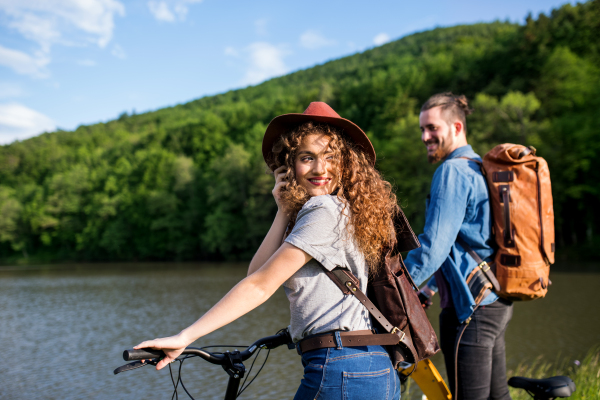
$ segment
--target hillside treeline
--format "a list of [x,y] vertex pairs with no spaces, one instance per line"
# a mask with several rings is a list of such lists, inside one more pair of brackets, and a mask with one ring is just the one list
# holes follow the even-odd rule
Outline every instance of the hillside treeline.
[[557,255],[575,254],[582,258],[599,257],[592,249],[600,247],[600,128],[597,120],[600,107],[600,2],[596,0],[575,6],[566,5],[536,19],[529,17],[523,25],[499,22],[435,29],[406,37],[389,44],[250,87],[143,114],[124,114],[114,121],[81,127],[72,132],[60,131],[0,147],[0,261],[9,262],[25,258],[32,260],[161,260],[247,259],[252,255],[268,229],[276,208],[271,193],[273,179],[266,172],[259,148],[267,123],[278,114],[303,111],[310,101],[326,101],[341,115],[357,123],[370,135],[378,154],[378,167],[396,188],[399,200],[417,232],[424,224],[424,203],[435,166],[427,164],[418,124],[419,107],[433,92],[448,91],[468,95],[476,112],[467,120],[469,141],[481,155],[498,143],[513,142],[535,146],[550,165],[556,217]]

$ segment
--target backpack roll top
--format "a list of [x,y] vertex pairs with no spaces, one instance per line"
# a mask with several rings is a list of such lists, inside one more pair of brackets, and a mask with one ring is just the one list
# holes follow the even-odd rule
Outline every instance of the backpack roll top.
[[493,232],[498,248],[495,258],[496,275],[501,287],[500,296],[510,300],[530,300],[545,296],[549,283],[549,266],[554,263],[554,216],[549,169],[545,160],[535,155],[535,148],[512,144],[503,144],[495,147],[483,157],[483,165],[488,185],[493,217]]

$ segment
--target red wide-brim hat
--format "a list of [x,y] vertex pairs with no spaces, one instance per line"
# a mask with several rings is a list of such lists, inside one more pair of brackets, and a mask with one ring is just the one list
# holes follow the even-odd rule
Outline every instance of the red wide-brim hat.
[[376,156],[372,143],[362,129],[352,122],[339,116],[329,105],[323,102],[311,102],[307,109],[302,114],[294,113],[281,115],[276,117],[269,123],[264,136],[262,144],[262,151],[265,162],[273,169],[272,162],[273,146],[279,137],[291,128],[305,122],[312,121],[322,123],[326,123],[342,129],[342,134],[349,136],[353,140],[356,145],[362,149],[373,166],[375,164]]

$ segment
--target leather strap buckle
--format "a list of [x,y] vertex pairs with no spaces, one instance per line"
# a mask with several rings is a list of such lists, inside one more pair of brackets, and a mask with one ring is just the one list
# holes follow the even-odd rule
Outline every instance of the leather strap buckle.
[[477,266],[484,272],[488,272],[486,271],[490,270],[490,267],[485,260],[482,263]]
[[405,337],[406,335],[407,334],[399,329],[400,328],[394,327],[391,331],[390,333],[395,334],[398,332],[401,332],[402,334],[399,341],[402,341]]

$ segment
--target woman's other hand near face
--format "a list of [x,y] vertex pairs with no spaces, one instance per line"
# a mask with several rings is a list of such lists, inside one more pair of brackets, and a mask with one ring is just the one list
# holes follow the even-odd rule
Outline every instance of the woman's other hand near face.
[[287,166],[281,166],[273,172],[275,179],[275,184],[272,193],[275,199],[278,208],[278,212],[279,211],[286,213],[282,206],[281,201],[281,196],[280,198],[282,188],[286,186],[289,183],[285,179],[287,172]]

